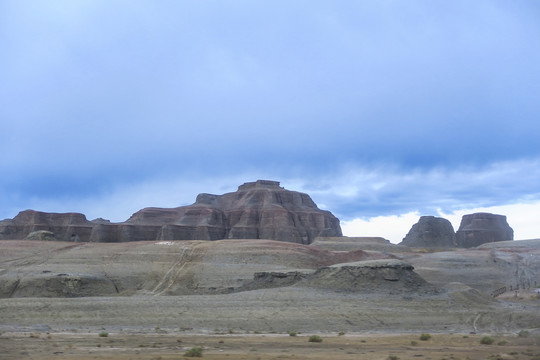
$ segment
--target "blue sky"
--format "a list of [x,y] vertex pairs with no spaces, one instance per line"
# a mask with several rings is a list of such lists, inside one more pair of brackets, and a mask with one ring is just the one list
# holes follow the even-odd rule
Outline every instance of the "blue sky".
[[340,218],[346,235],[380,235],[399,242],[420,215],[443,215],[451,217],[477,209],[495,210],[508,216],[518,238],[540,237],[540,92],[540,3],[536,1],[203,1],[47,1],[5,0],[0,2],[0,113],[2,137],[0,144],[0,218],[11,218],[24,209],[60,212],[83,212],[91,219],[101,217],[122,222],[140,208],[150,206],[173,207],[192,203],[199,192],[222,193],[233,191],[243,182],[264,179],[278,180],[288,189],[306,192],[321,206]]

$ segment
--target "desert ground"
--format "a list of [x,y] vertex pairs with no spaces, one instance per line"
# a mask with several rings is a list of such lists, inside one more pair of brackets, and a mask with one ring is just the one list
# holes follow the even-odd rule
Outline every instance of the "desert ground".
[[[523,359],[540,358],[540,301],[537,295],[540,271],[540,240],[503,242],[470,249],[411,249],[376,238],[323,238],[310,245],[261,240],[192,241],[112,243],[80,243],[12,240],[0,241],[0,359],[88,359],[93,358],[136,359],[181,359],[189,347],[202,346],[204,359],[328,359],[396,359],[422,358],[429,359]],[[321,336],[324,342],[314,343],[307,341],[312,333]],[[490,336],[495,340],[492,345],[480,344],[482,336]],[[419,340],[420,333],[429,333],[433,337],[426,341]],[[298,336],[288,336],[293,330]]]
[[[321,336],[322,342],[309,342],[310,334],[300,334],[293,336],[278,334],[234,334],[192,335],[157,329],[147,334],[124,332],[108,333],[108,337],[102,337],[97,333],[80,332],[58,333],[38,332],[0,335],[0,349],[3,359],[19,359],[26,358],[39,360],[60,359],[177,359],[190,358],[184,355],[193,347],[202,347],[202,357],[206,359],[330,359],[342,360],[349,359],[434,359],[540,359],[540,338],[522,333],[522,335],[496,335],[430,334],[431,338],[427,340],[420,340],[421,334],[399,334],[385,335],[362,334],[350,335],[326,334]],[[494,341],[490,344],[481,344],[487,340]]]

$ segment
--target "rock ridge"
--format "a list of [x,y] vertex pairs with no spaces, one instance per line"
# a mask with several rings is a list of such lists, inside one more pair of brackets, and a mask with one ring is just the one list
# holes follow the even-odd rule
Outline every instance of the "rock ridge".
[[24,239],[31,233],[38,231],[48,231],[53,233],[56,240],[69,241],[113,242],[155,240],[209,240],[232,239],[266,239],[309,244],[318,236],[342,236],[339,221],[331,212],[319,209],[308,194],[283,189],[278,181],[258,180],[240,185],[237,191],[220,195],[202,193],[197,196],[194,204],[173,208],[161,208],[153,207],[145,208],[133,214],[127,221],[120,223],[112,223],[100,218],[89,222],[83,214],[75,213],[49,213],[32,210],[21,211],[15,218],[0,221],[0,240]]
[[268,271],[255,273],[253,281],[245,286],[240,291],[275,287],[292,286],[309,287],[341,292],[381,293],[394,294],[410,294],[417,293],[434,295],[441,292],[442,290],[426,281],[413,271],[414,267],[409,263],[396,259],[376,259],[324,266],[310,272],[302,271],[290,271],[282,272]]

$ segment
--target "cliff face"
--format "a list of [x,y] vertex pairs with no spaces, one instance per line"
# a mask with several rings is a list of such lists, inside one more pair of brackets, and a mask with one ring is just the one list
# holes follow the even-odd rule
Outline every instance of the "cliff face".
[[220,195],[200,194],[192,205],[169,209],[157,208],[145,208],[132,215],[125,223],[109,223],[100,219],[89,222],[84,215],[72,213],[64,214],[51,214],[29,210],[21,212],[13,219],[0,221],[0,239],[23,239],[33,232],[42,230],[54,232],[56,240],[111,242],[149,240],[207,240],[230,239],[267,239],[309,244],[318,236],[342,236],[338,219],[329,212],[320,210],[307,194],[287,190],[279,186],[279,182],[262,180],[241,185],[236,192]]
[[507,222],[506,216],[487,213],[473,213],[475,214],[464,215],[459,228],[456,234],[457,245],[460,247],[475,247],[485,243],[503,241],[513,240],[513,230]]
[[422,216],[417,223],[413,225],[411,229],[400,244],[412,247],[432,247],[437,248],[456,247],[456,239],[453,227],[447,219],[431,216]]
[[19,213],[15,218],[6,220],[0,221],[0,240],[9,239],[22,239],[26,238],[33,239],[33,233],[41,231],[51,232],[54,236],[54,240],[69,241],[78,241],[82,239],[88,239],[92,231],[93,223],[87,220],[83,214],[77,213],[48,213],[31,210],[27,210]]

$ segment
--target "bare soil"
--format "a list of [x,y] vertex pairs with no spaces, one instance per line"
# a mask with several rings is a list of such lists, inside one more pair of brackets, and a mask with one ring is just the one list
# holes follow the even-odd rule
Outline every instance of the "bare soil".
[[180,333],[166,333],[160,329],[155,329],[155,333],[142,334],[121,332],[108,333],[108,337],[100,337],[98,332],[86,333],[48,333],[44,332],[22,333],[3,333],[0,337],[0,357],[4,360],[17,359],[54,360],[65,359],[145,359],[160,360],[188,358],[183,355],[192,347],[203,347],[203,359],[258,359],[262,360],[277,359],[331,359],[335,360],[356,359],[441,359],[540,359],[540,337],[536,336],[521,337],[516,335],[495,335],[489,336],[494,340],[491,345],[481,344],[481,340],[485,335],[451,334],[432,334],[431,339],[424,341],[420,340],[419,334],[397,334],[389,335],[357,334],[351,335],[321,334],[322,342],[316,343],[308,341],[310,334],[300,334],[294,337],[282,334],[256,334],[192,335]]
[[[347,240],[347,250],[333,250],[320,247],[259,240],[235,240],[231,241],[149,242],[107,244],[36,241],[0,241],[0,359],[181,359],[190,347],[201,345],[206,359],[449,359],[540,359],[540,298],[536,292],[540,281],[540,240],[533,241],[522,248],[514,246],[438,252],[406,251],[387,252],[391,245],[370,241],[365,249],[360,241]],[[330,266],[327,272],[318,272],[319,276],[287,286],[247,289],[257,272],[315,272]],[[379,272],[365,273],[357,262],[384,258],[401,259],[414,265],[414,274]],[[323,339],[322,343],[307,342],[310,334],[319,334]],[[479,344],[486,333],[495,339],[492,345]],[[419,339],[420,333],[432,333],[432,338],[426,342]],[[490,292],[504,287],[508,290],[494,298]],[[516,336],[521,331],[529,331],[529,337]],[[338,269],[331,265],[343,263],[350,264]],[[299,336],[288,336],[289,331],[297,331]],[[520,287],[519,294],[514,292],[516,284]]]

